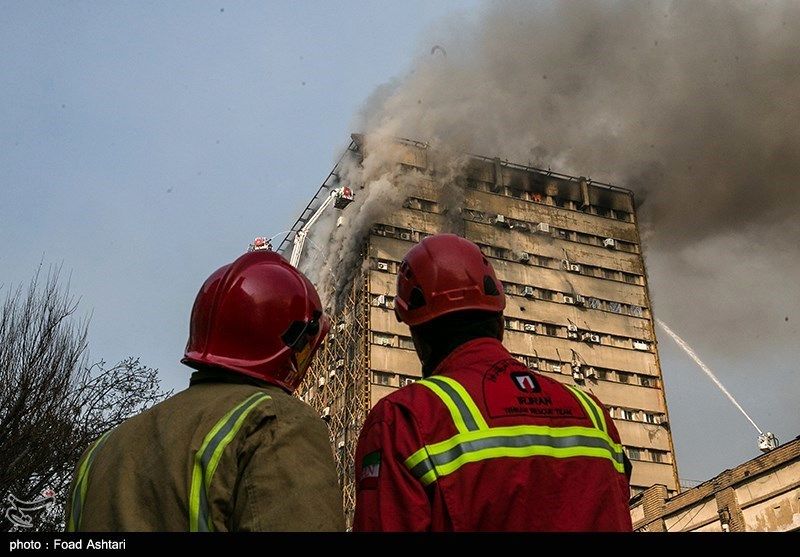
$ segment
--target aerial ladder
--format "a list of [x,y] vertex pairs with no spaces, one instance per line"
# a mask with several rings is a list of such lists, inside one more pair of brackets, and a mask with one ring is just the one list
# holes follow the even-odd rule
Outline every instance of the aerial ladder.
[[296,234],[294,239],[292,252],[290,258],[291,265],[297,267],[301,256],[305,241],[311,228],[327,209],[332,205],[337,209],[343,209],[354,200],[354,195],[352,189],[346,186],[333,189],[330,194],[303,226]]

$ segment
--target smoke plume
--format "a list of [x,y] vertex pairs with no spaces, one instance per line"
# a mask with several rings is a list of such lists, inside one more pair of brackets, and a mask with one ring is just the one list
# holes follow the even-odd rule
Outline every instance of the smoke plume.
[[[637,2],[585,1],[490,3],[476,14],[455,16],[431,30],[411,68],[404,75],[377,89],[366,102],[356,127],[372,138],[399,136],[425,141],[448,152],[481,154],[583,176],[635,190],[656,312],[706,353],[711,351],[731,357],[776,346],[797,346],[800,299],[792,277],[800,277],[800,252],[797,247],[800,154],[800,2]],[[349,226],[335,231],[327,259],[333,268],[355,252],[369,222],[399,205],[403,187],[386,163],[390,143],[376,139],[356,178],[368,186],[357,211],[348,211]]]

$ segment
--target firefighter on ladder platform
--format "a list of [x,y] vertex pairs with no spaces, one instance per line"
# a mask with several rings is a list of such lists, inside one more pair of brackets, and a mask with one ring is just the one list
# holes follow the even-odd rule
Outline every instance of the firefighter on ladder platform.
[[502,344],[505,296],[490,264],[475,244],[452,234],[438,234],[425,239],[409,251],[399,268],[395,309],[398,320],[409,325],[424,379],[401,389],[380,400],[370,412],[360,436],[356,454],[357,498],[353,530],[424,531],[630,531],[632,527],[628,508],[630,464],[624,455],[617,430],[607,411],[594,396],[534,372],[512,357]]
[[303,379],[310,362],[328,332],[329,324],[312,283],[281,256],[270,250],[267,239],[257,238],[250,251],[211,274],[197,295],[191,314],[189,338],[182,363],[195,369],[188,388],[103,434],[84,454],[78,463],[67,508],[67,531],[308,531],[345,530],[342,502],[326,425],[309,406],[291,394]]

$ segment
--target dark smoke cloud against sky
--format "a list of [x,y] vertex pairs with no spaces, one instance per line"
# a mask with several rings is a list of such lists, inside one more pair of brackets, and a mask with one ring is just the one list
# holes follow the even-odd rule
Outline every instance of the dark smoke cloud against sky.
[[[799,301],[793,284],[775,285],[773,277],[800,277],[800,260],[797,249],[800,155],[800,2],[755,4],[722,2],[584,2],[490,3],[481,14],[448,22],[430,31],[429,42],[447,47],[448,56],[431,56],[424,44],[410,72],[377,90],[365,105],[357,126],[369,133],[414,138],[454,150],[493,156],[591,178],[634,189],[639,206],[641,225],[652,266],[666,259],[676,266],[669,273],[694,280],[701,291],[713,287],[718,278],[733,291],[746,287],[748,295],[717,293],[701,306],[716,319],[746,314],[759,319],[770,300],[781,299],[780,307],[796,311]],[[686,289],[673,292],[669,281],[652,280],[659,311],[682,307]],[[713,300],[737,306],[713,311]],[[699,313],[693,300],[684,310]],[[704,315],[685,316],[686,320],[704,320]],[[730,349],[750,348],[737,342]]]
[[800,197],[800,188],[792,187],[800,169],[800,57],[800,3],[763,4],[679,2],[584,2],[492,3],[478,17],[452,22],[443,31],[432,31],[430,39],[447,46],[448,57],[432,56],[424,50],[409,74],[380,90],[369,100],[359,127],[369,131],[442,143],[456,150],[493,155],[617,183],[636,190],[647,223],[661,231],[655,239],[677,248],[716,234],[794,217]]
[[[783,408],[774,418],[792,437],[800,432],[800,418],[795,411],[800,385],[797,377],[800,257],[797,240],[800,233],[800,186],[800,2],[615,2],[563,1],[542,3],[518,2],[488,3],[476,13],[447,19],[432,27],[419,46],[416,61],[406,73],[377,89],[366,102],[355,127],[372,135],[408,137],[459,152],[495,156],[630,188],[636,195],[655,311],[718,368],[721,379],[749,375],[738,391],[756,388],[775,394],[768,409]],[[431,45],[442,45],[448,56],[431,55]],[[659,329],[660,347],[672,341]],[[674,376],[664,366],[667,385]]]

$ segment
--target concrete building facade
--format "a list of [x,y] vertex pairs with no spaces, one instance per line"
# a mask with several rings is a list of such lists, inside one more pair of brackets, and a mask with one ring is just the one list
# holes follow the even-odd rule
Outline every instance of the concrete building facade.
[[664,485],[652,486],[631,500],[631,511],[635,531],[657,532],[672,531],[734,532],[751,531],[800,531],[800,437],[788,443],[721,474],[693,488],[670,497]]
[[[457,233],[477,243],[491,262],[504,285],[507,298],[504,344],[518,359],[536,371],[596,394],[611,412],[633,467],[632,496],[654,485],[663,485],[667,496],[678,493],[679,484],[633,194],[624,189],[486,157],[470,156],[459,168],[458,176],[442,183],[428,145],[399,139],[396,164],[403,174],[404,202],[373,223],[364,234],[360,257],[344,303],[333,309],[333,333],[299,394],[330,420],[332,441],[337,456],[347,512],[354,506],[352,459],[358,432],[368,409],[382,397],[422,377],[408,328],[395,320],[393,309],[397,268],[406,252],[425,236],[444,231]],[[294,234],[313,212],[315,206],[337,183],[336,168],[295,226]],[[347,157],[364,157],[366,148],[363,139],[355,135]],[[291,232],[281,247],[287,250],[293,237]]]

